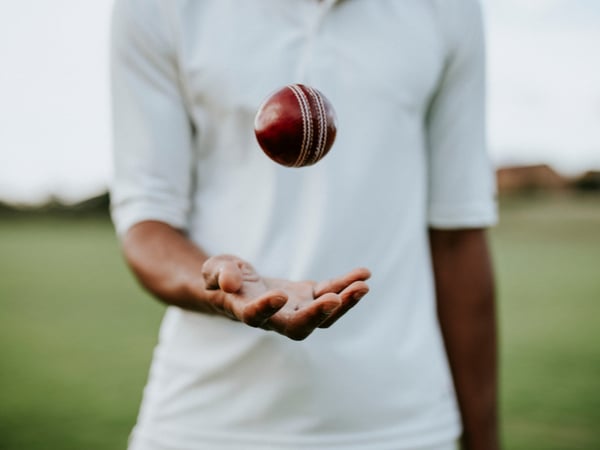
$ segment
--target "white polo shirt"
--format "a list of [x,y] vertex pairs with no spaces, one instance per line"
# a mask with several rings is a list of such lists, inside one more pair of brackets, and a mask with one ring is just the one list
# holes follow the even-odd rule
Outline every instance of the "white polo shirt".
[[[412,449],[452,442],[460,432],[460,420],[437,321],[427,228],[483,227],[495,222],[494,184],[484,140],[484,61],[480,11],[476,0],[347,0],[338,2],[309,0],[118,0],[114,11],[112,65],[114,102],[115,176],[112,192],[112,215],[119,234],[141,220],[159,220],[188,231],[190,238],[210,254],[233,253],[252,263],[263,276],[322,280],[361,265],[371,269],[370,294],[330,329],[320,329],[301,343],[221,318],[169,307],[163,322],[133,439],[135,448],[186,449]],[[261,152],[253,134],[253,116],[264,97],[280,86],[299,81],[320,89],[336,107],[339,125],[336,144],[323,160],[309,168],[293,169],[278,166]]]

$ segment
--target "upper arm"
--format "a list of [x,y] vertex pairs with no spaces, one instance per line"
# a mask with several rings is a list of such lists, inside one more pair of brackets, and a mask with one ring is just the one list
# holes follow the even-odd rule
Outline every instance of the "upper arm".
[[429,234],[430,246],[434,254],[443,252],[447,254],[469,247],[476,247],[487,246],[486,230],[482,228],[443,229],[429,228]]
[[426,119],[429,177],[428,220],[430,227],[443,228],[480,227],[492,224],[496,221],[495,192],[495,179],[486,149],[485,116],[485,63],[484,40],[481,12],[477,0],[461,0],[440,3],[440,8],[444,8],[442,17],[443,35],[446,52],[445,66],[436,90],[430,103]]
[[493,295],[494,286],[491,257],[487,240],[486,230],[481,228],[473,228],[469,229],[429,229],[430,248],[436,284],[438,301],[445,299],[454,292],[460,292],[460,298],[470,298],[465,295],[467,286],[470,292],[485,293],[483,297],[475,296],[476,299],[482,298],[487,299]]
[[111,189],[111,212],[118,232],[121,236],[134,224],[144,220],[159,220],[178,228],[186,228],[189,209],[192,172],[192,129],[180,87],[175,46],[172,30],[163,10],[164,3],[154,0],[117,0],[114,6],[111,33],[111,75],[113,123],[114,177]]

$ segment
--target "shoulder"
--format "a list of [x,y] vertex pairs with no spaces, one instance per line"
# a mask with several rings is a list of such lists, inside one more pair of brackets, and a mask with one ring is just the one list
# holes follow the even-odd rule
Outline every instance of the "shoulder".
[[151,20],[159,17],[169,9],[179,3],[178,1],[158,0],[115,0],[113,6],[113,14],[117,16],[129,17],[133,16],[138,18],[141,20]]
[[434,8],[444,51],[446,63],[469,61],[469,64],[478,63],[484,60],[485,56],[484,44],[483,15],[481,0],[430,0]]
[[461,17],[470,17],[479,15],[482,8],[481,0],[430,0],[434,7],[442,17],[445,17],[452,20],[460,20]]
[[138,41],[138,45],[168,48],[172,46],[176,25],[173,20],[174,10],[180,2],[171,0],[115,0],[112,13],[111,28],[113,39],[117,43]]
[[482,7],[481,0],[431,0],[436,16],[441,33],[450,50],[455,49],[463,41],[481,33],[483,19],[482,18]]

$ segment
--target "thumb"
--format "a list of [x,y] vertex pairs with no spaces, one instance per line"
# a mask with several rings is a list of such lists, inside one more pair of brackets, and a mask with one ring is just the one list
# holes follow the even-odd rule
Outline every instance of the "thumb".
[[241,289],[243,281],[243,275],[241,267],[243,262],[239,258],[229,255],[219,255],[207,259],[203,265],[202,269],[202,273],[207,289],[212,290],[220,289],[228,293],[233,293],[237,292]]

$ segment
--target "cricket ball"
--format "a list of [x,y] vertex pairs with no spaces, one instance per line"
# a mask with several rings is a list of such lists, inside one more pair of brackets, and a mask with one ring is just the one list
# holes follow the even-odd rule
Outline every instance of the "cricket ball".
[[329,151],[335,140],[337,128],[335,111],[329,100],[317,89],[301,84],[292,84],[279,89],[267,98],[260,106],[255,117],[254,127],[257,140],[260,146],[267,156],[279,164],[289,167],[301,167],[313,165],[324,157]]

